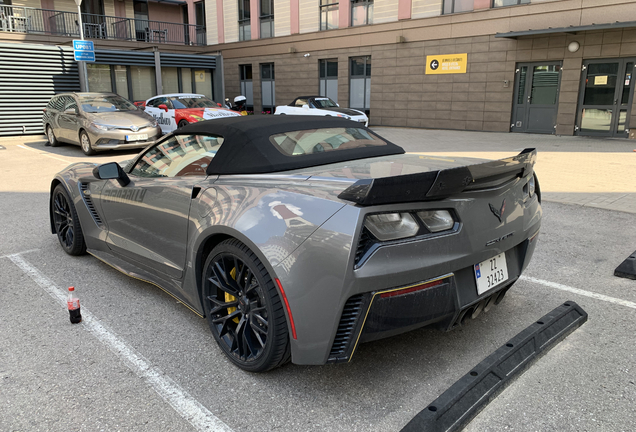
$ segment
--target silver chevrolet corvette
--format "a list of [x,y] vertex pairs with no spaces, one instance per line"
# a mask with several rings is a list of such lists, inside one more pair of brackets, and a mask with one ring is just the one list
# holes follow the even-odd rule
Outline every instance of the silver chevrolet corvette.
[[529,263],[535,247],[542,216],[540,189],[533,169],[537,152],[531,148],[506,159],[491,161],[412,155],[361,125],[339,118],[275,116],[225,118],[192,124],[162,138],[125,165],[76,163],[57,174],[51,184],[50,207],[51,230],[69,255],[90,254],[129,275],[150,282],[175,297],[207,321],[220,348],[234,364],[247,371],[265,371],[291,361],[297,364],[324,364],[350,361],[359,343],[387,337],[430,324],[448,331],[498,304]]

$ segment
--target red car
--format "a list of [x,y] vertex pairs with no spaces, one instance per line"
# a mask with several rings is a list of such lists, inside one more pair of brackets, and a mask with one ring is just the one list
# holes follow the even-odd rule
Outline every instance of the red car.
[[164,134],[171,132],[190,123],[217,118],[240,116],[241,114],[222,107],[223,106],[201,94],[166,94],[164,95],[158,95],[149,99],[145,102],[139,102],[135,104],[144,108],[145,112],[153,116],[160,126]]

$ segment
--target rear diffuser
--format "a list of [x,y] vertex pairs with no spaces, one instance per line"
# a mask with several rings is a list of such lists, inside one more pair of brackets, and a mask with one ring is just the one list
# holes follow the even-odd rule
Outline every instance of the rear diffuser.
[[408,423],[400,432],[421,432],[456,431],[460,430],[509,384],[535,361],[554,346],[579,327],[587,320],[587,313],[575,302],[567,301],[525,329],[485,359],[459,380]]
[[622,262],[615,270],[614,275],[620,277],[632,279],[636,280],[636,251]]

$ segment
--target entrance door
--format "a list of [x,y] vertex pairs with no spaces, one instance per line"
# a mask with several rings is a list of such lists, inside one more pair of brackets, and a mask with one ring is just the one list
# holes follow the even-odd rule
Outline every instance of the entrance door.
[[619,137],[628,137],[629,119],[634,91],[632,82],[634,73],[635,59],[631,59],[601,60],[590,60],[584,62],[583,67],[576,132],[579,135]]
[[560,82],[561,62],[543,62],[539,63],[519,63],[516,70],[514,99],[511,132],[520,132],[554,134],[555,130],[557,111],[557,105]]

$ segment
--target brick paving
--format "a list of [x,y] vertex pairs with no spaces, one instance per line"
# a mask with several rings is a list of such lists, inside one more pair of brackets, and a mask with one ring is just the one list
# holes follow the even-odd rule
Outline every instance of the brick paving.
[[544,200],[632,213],[636,213],[636,140],[526,134],[498,133],[378,127],[372,127],[381,135],[403,147],[409,152],[451,156],[474,157],[488,159],[496,159],[510,156],[527,147],[534,147],[538,149],[538,160],[535,167],[539,180]]

